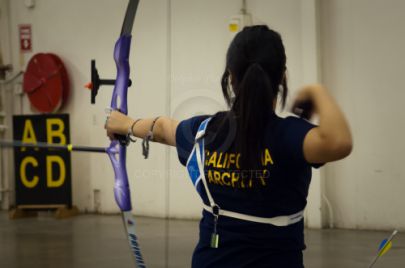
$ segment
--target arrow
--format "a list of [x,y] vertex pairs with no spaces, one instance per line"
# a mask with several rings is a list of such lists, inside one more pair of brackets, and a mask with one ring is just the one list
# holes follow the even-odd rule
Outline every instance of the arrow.
[[392,241],[394,237],[398,232],[399,231],[395,230],[393,232],[388,239],[384,239],[381,243],[378,250],[377,254],[371,263],[368,267],[368,268],[372,268],[379,258],[382,256],[391,249],[392,245]]
[[69,151],[85,152],[102,153],[106,153],[107,148],[102,147],[98,147],[80,146],[69,144],[63,145],[65,144],[55,144],[42,142],[32,143],[25,143],[21,141],[6,141],[2,140],[4,141],[0,141],[0,147],[12,148],[16,147],[21,148],[21,147],[34,148],[51,149]]

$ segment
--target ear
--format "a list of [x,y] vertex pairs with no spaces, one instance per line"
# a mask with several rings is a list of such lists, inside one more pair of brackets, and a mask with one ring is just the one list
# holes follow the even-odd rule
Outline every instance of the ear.
[[228,68],[227,70],[229,74],[229,81],[232,85],[233,76],[232,73]]
[[233,91],[235,87],[235,83],[234,85],[236,79],[234,79],[234,77],[231,71],[228,69],[229,77],[229,83],[231,86]]
[[284,71],[283,76],[282,74],[281,85],[285,84],[287,77],[287,71],[288,70]]

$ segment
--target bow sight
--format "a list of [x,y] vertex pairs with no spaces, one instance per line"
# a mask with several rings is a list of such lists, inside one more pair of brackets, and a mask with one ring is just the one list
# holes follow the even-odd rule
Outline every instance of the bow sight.
[[[91,91],[91,104],[95,104],[96,101],[96,97],[98,93],[99,88],[103,85],[107,85],[114,86],[116,81],[117,80],[111,79],[100,79],[100,77],[98,71],[96,67],[96,62],[93,58],[93,60],[91,60],[91,82],[88,83],[84,86],[87,88]],[[132,86],[132,82],[129,78],[128,85],[128,86]]]

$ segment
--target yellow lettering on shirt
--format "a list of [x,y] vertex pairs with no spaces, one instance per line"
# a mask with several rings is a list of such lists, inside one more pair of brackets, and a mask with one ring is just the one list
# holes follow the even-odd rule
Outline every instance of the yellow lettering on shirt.
[[222,185],[224,184],[221,182],[221,173],[218,171],[214,171],[214,175],[215,183]]
[[270,152],[268,148],[266,148],[264,154],[264,161],[263,166],[267,166],[270,162],[271,165],[273,165],[273,160],[271,156]]
[[219,155],[216,167],[219,168],[223,168],[222,163],[221,165],[221,161],[223,153],[221,153],[223,152],[219,153]]
[[228,165],[225,167],[229,169],[231,165],[231,164],[235,164],[236,162],[235,154],[231,153],[230,155],[229,153],[229,158]]
[[216,165],[217,153],[215,152],[213,152],[211,156],[207,165],[208,166],[216,167]]
[[222,166],[224,168],[228,167],[227,166],[228,159],[229,155],[228,153],[224,153],[224,160]]
[[237,184],[239,180],[239,175],[233,172],[231,177],[231,181],[232,187],[236,188],[235,187],[235,184]]
[[[229,172],[223,172],[222,175],[222,181],[224,185],[229,186],[231,185],[231,181],[230,180],[231,176]],[[227,180],[224,179],[228,178],[227,179]]]
[[274,165],[274,163],[270,150],[267,148],[262,151],[261,164],[264,167],[263,170],[250,171],[240,171],[240,161],[241,153],[236,153],[220,152],[205,150],[205,166],[215,168],[217,169],[215,171],[208,167],[207,173],[207,179],[208,183],[224,186],[244,189],[258,187],[264,187],[268,185],[268,180],[270,177],[270,172],[266,167],[270,165]]
[[243,177],[240,181],[241,188],[243,188],[244,190],[245,186],[244,180]]
[[238,153],[236,159],[236,166],[239,170],[240,168],[239,162],[240,158],[240,153]]
[[212,170],[208,170],[208,183],[215,183],[215,181],[212,174]]
[[210,152],[211,151],[205,150],[205,165],[208,166],[208,160],[207,159],[209,158]]

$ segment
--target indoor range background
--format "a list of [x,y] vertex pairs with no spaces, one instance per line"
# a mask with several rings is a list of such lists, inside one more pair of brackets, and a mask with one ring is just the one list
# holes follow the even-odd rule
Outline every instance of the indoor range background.
[[[307,83],[323,83],[342,107],[351,126],[354,143],[352,155],[342,161],[314,170],[305,216],[307,240],[306,267],[366,267],[376,254],[380,242],[395,230],[399,230],[390,251],[379,260],[375,267],[403,267],[405,263],[405,238],[401,232],[405,230],[404,196],[405,183],[404,160],[405,114],[403,110],[405,75],[405,16],[405,0],[247,0],[246,12],[250,13],[251,23],[241,14],[242,0],[141,0],[134,24],[130,60],[132,85],[128,91],[129,114],[135,117],[150,117],[164,115],[180,120],[199,114],[207,114],[226,109],[220,86],[227,48],[235,33],[231,25],[240,23],[267,24],[282,35],[287,55],[288,80],[290,89],[289,106],[296,91]],[[101,86],[95,106],[90,104],[90,92],[83,87],[90,79],[90,60],[96,59],[98,72],[102,78],[115,78],[116,70],[112,53],[120,31],[128,1],[122,0],[34,0],[0,0],[0,65],[12,64],[12,68],[0,82],[1,98],[1,139],[13,139],[12,116],[38,114],[23,89],[23,74],[8,84],[8,79],[26,70],[29,61],[36,53],[52,53],[58,56],[66,68],[70,83],[69,97],[56,114],[69,114],[70,142],[79,145],[106,147],[110,143],[104,132],[105,108],[109,106],[113,87]],[[42,211],[37,218],[9,220],[7,212],[16,205],[14,156],[13,150],[3,149],[1,155],[0,202],[2,211],[0,219],[0,267],[132,267],[132,262],[112,189],[114,176],[109,158],[102,154],[71,153],[71,169],[72,203],[80,212],[79,216],[63,220],[55,220],[52,213]],[[149,159],[144,160],[139,141],[128,148],[127,161],[134,215],[138,216],[140,243],[150,267],[189,267],[192,252],[198,237],[198,220],[201,214],[201,202],[178,159],[175,149],[152,143]],[[21,52],[20,25],[30,25],[32,50]],[[283,116],[289,115],[287,109],[278,113]]]

